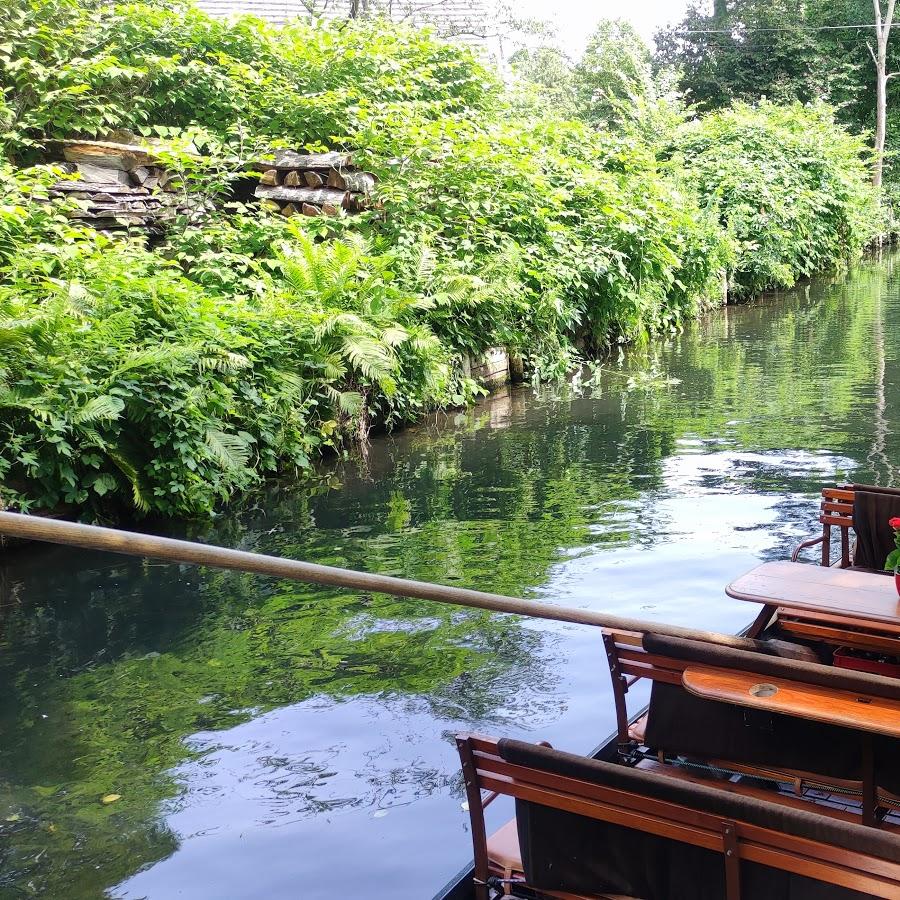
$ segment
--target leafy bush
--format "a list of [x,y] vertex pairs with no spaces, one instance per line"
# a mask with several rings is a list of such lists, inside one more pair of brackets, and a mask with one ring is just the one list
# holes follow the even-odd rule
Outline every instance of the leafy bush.
[[737,240],[738,254],[733,275],[733,288],[739,293],[755,293],[769,288],[790,287],[798,278],[838,266],[857,253],[882,230],[881,217],[869,184],[866,143],[835,123],[831,110],[825,106],[780,105],[764,102],[754,106],[741,103],[686,124],[678,135],[671,168],[693,184],[705,201],[717,207],[722,223]]
[[[721,298],[722,275],[732,269],[742,290],[784,283],[857,251],[874,228],[870,195],[860,180],[862,144],[833,125],[824,109],[741,107],[679,128],[686,112],[650,74],[646,53],[628,36],[633,67],[620,78],[613,70],[615,29],[603,31],[563,94],[589,90],[588,122],[564,120],[538,99],[564,59],[523,59],[526,91],[508,95],[470,51],[383,21],[303,24],[277,29],[247,17],[223,23],[179,2],[110,3],[93,0],[16,0],[0,12],[0,144],[19,164],[40,159],[49,138],[103,135],[122,128],[171,142],[165,162],[218,208],[205,222],[180,221],[152,251],[136,241],[106,238],[68,220],[62,201],[47,202],[47,186],[59,174],[40,166],[22,173],[0,163],[0,481],[3,502],[44,508],[71,505],[108,517],[128,508],[179,516],[205,514],[265,474],[304,469],[321,450],[364,439],[370,427],[410,421],[426,409],[466,404],[478,389],[461,375],[460,356],[502,344],[519,352],[535,379],[563,376],[587,352],[670,329]],[[378,207],[352,219],[286,218],[226,200],[230,185],[262,149],[280,145],[353,149],[357,162],[378,174]],[[661,164],[658,147],[678,130],[672,157]]]
[[50,508],[71,504],[107,514],[127,501],[134,509],[181,516],[206,513],[265,473],[303,469],[324,446],[335,446],[343,433],[365,425],[371,413],[388,422],[413,417],[425,406],[469,402],[473,386],[453,373],[451,356],[413,312],[418,299],[398,289],[386,258],[372,255],[362,242],[317,244],[299,232],[278,253],[274,276],[259,273],[261,289],[254,298],[203,290],[183,276],[179,267],[139,247],[86,232],[74,235],[71,243],[35,244],[7,259],[0,296],[0,472],[6,502]]
[[256,134],[317,145],[347,132],[371,108],[386,104],[415,104],[419,114],[433,116],[486,104],[498,84],[467,50],[434,41],[424,33],[371,20],[327,25],[298,22],[280,30],[246,16],[225,23],[182,3],[108,3],[97,0],[13,0],[0,14],[0,89],[14,111],[0,141],[17,154],[41,141],[41,137],[101,136],[115,129],[131,129],[140,134],[161,126],[185,128],[196,123],[223,135],[240,122]]

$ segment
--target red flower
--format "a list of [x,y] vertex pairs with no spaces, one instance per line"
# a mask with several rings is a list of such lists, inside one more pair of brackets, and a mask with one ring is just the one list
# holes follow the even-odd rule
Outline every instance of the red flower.
[[889,520],[889,526],[896,530],[900,530],[900,517],[894,517]]

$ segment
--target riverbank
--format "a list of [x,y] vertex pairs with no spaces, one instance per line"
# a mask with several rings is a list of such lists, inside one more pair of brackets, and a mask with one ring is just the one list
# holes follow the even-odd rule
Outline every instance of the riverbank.
[[[24,110],[7,133],[6,154],[22,166],[38,161],[49,140],[101,133],[112,125],[166,138],[165,167],[212,212],[201,222],[182,215],[148,247],[143,235],[104,234],[79,223],[67,202],[45,202],[60,173],[0,165],[0,345],[0,501],[14,509],[72,509],[82,516],[110,521],[127,516],[206,517],[270,476],[303,473],[318,457],[364,441],[370,430],[415,422],[428,409],[466,407],[480,392],[462,360],[499,347],[522,359],[523,374],[537,382],[558,380],[583,361],[615,346],[670,333],[723,300],[723,281],[734,296],[747,296],[850,261],[886,226],[868,184],[863,141],[836,126],[827,107],[743,105],[701,118],[670,106],[662,128],[658,105],[638,104],[627,122],[564,121],[502,84],[466,50],[436,41],[426,34],[376,21],[271,28],[245,19],[218,23],[195,10],[137,5],[61,9],[45,0],[29,0],[29,20],[8,38],[30,79],[48,52],[58,60],[36,87],[11,75],[7,89]],[[234,198],[249,163],[286,142],[298,149],[352,149],[354,164],[378,177],[372,208],[353,217],[286,216]],[[25,28],[52,21],[39,54]],[[73,48],[98,45],[88,78]],[[122,96],[122,79],[140,81],[140,97]],[[65,88],[71,108],[61,120],[54,97]]]

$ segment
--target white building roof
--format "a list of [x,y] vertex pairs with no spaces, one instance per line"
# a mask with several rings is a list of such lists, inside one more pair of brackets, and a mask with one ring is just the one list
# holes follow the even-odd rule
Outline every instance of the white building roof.
[[[359,4],[366,12],[385,15],[397,21],[402,21],[415,26],[432,25],[441,36],[476,44],[493,53],[497,36],[498,18],[490,12],[491,0],[359,0]],[[314,14],[330,18],[338,18],[348,15],[352,0],[195,0],[198,7],[210,15],[223,18],[230,15],[249,14],[281,26],[297,17],[310,19]]]

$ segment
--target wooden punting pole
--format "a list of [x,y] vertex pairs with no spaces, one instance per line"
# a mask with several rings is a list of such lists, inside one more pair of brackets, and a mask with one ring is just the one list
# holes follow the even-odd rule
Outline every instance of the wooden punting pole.
[[732,644],[735,640],[733,636],[611,615],[603,612],[562,606],[478,591],[345,569],[193,542],[8,512],[0,512],[0,533],[20,539],[47,542],[93,550],[106,551],[176,563],[207,566],[311,583],[477,608],[500,612],[626,631],[651,632],[690,639]]

